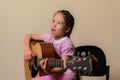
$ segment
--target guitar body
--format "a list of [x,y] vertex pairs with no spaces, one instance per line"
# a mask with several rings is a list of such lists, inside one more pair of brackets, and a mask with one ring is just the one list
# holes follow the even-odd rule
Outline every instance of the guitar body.
[[56,58],[59,56],[57,55],[56,54],[52,43],[48,43],[37,41],[31,41],[31,45],[30,45],[32,52],[33,58],[29,61],[24,60],[24,66],[25,76],[25,80],[32,80],[32,78],[35,78],[46,75],[40,67],[39,62],[43,59],[48,58],[46,66],[47,66],[47,68],[61,67],[62,68],[68,68],[74,71],[80,71],[87,72],[91,71],[91,64],[90,55],[89,55],[86,57],[80,57],[82,58],[75,56],[70,57],[68,60],[63,60]]
[[[31,41],[31,48],[33,55],[35,55],[39,58],[55,58],[55,51],[52,43],[47,43],[39,41]],[[32,78],[41,77],[39,76],[47,75],[41,70],[43,69],[41,69],[35,66],[37,65],[35,63],[31,64],[30,62],[24,60],[24,64],[25,76],[26,80],[32,80]]]

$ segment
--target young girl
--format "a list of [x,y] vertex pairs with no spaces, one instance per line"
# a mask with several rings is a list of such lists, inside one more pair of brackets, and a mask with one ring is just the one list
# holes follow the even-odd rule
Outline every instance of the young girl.
[[[60,10],[58,11],[54,14],[53,19],[51,26],[51,33],[47,34],[29,34],[25,36],[24,43],[24,56],[25,60],[30,60],[32,57],[32,52],[30,48],[30,45],[29,44],[31,39],[36,40],[44,40],[42,41],[53,43],[56,53],[60,56],[61,59],[66,60],[70,58],[70,56],[73,56],[75,52],[75,48],[74,48],[73,44],[70,39],[70,35],[72,31],[74,24],[74,18],[69,11],[65,10]],[[35,80],[75,80],[75,72],[74,72],[69,69],[60,68],[56,67],[57,68],[48,69],[46,66],[47,59],[48,58],[44,59],[39,63],[41,67],[46,74],[49,74],[47,75],[32,79]]]

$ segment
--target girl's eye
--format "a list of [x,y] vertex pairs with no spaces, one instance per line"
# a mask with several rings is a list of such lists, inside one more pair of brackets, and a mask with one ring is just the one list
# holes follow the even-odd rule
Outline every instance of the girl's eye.
[[57,22],[57,24],[63,24],[61,22]]
[[52,23],[59,24],[59,25],[63,25],[65,23],[63,22],[52,20]]
[[52,22],[54,23],[56,21],[53,20]]
[[62,25],[64,25],[64,22],[57,21],[57,24]]

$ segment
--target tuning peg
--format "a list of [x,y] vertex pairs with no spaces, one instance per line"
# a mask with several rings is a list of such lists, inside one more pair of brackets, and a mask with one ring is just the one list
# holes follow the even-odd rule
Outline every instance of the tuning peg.
[[83,70],[86,71],[87,69],[87,67],[84,67]]
[[80,53],[78,50],[77,55],[79,58]]
[[85,51],[84,53],[83,51],[81,54],[82,57],[85,57],[86,55]]
[[85,61],[87,58],[85,57],[81,60]]
[[78,70],[81,70],[82,67],[78,67]]
[[78,67],[73,67],[73,70],[76,70],[77,68]]
[[80,59],[79,57],[77,61],[81,61],[81,57]]
[[75,61],[76,59],[76,57],[74,57],[71,59]]

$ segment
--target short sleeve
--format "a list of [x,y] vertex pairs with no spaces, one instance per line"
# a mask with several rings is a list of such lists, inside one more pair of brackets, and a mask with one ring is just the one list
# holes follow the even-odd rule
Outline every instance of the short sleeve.
[[47,34],[42,34],[42,37],[43,41],[48,42],[52,42],[53,40],[53,38],[51,34],[49,34],[45,33]]
[[61,55],[64,56],[73,56],[75,52],[75,48],[71,42],[70,41],[66,41],[68,42],[64,42],[62,45],[61,50]]

